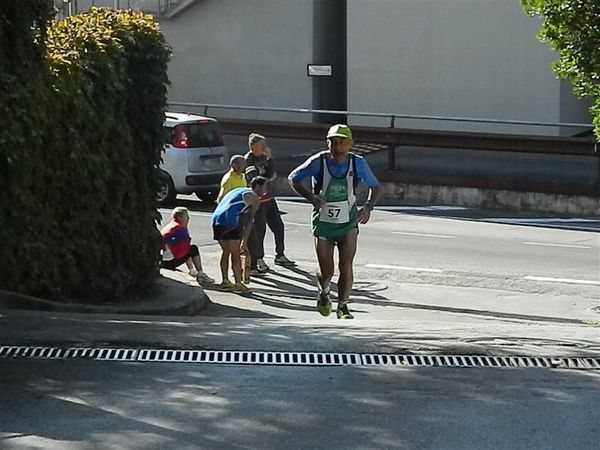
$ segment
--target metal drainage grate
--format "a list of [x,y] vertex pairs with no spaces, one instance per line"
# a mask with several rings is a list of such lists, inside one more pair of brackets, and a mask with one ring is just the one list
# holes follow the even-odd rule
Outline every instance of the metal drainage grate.
[[39,359],[86,359],[102,361],[136,361],[138,350],[134,349],[87,348],[69,348],[43,347],[5,346],[0,348],[0,358],[16,358]]
[[600,358],[584,357],[542,357],[463,355],[366,354],[344,353],[278,352],[156,349],[67,348],[14,346],[1,346],[0,351],[0,358],[47,359],[85,359],[99,361],[171,362],[181,363],[228,364],[296,366],[353,366],[448,367],[467,368],[471,367],[554,368],[589,370],[600,370]]
[[274,352],[240,351],[208,351],[186,350],[140,350],[138,361],[185,362],[232,364],[271,365],[305,365],[318,366],[361,365],[361,356],[357,354],[327,353]]

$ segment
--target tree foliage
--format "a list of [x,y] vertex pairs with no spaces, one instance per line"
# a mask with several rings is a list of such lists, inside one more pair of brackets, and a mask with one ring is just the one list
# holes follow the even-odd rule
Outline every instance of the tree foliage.
[[572,81],[574,93],[580,97],[590,97],[593,102],[591,110],[594,117],[595,133],[600,140],[600,0],[521,0],[524,8],[528,14],[541,16],[543,22],[538,36],[541,40],[549,43],[552,49],[559,53],[559,61],[553,64],[553,68],[561,79]]
[[82,299],[93,301],[124,300],[134,291],[151,285],[156,276],[161,244],[156,224],[157,214],[154,201],[158,185],[157,168],[160,163],[167,80],[166,70],[170,52],[157,23],[150,17],[137,12],[94,8],[88,13],[57,21],[50,19],[50,0],[3,0],[0,9],[0,78],[10,84],[0,83],[0,169],[2,173],[0,196],[0,288],[59,300]]

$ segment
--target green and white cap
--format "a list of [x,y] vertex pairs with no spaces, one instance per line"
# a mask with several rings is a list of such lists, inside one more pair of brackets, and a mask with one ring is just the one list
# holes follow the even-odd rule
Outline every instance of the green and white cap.
[[347,125],[343,124],[337,124],[330,127],[330,128],[327,134],[327,138],[336,137],[340,137],[352,140],[353,138],[351,129]]

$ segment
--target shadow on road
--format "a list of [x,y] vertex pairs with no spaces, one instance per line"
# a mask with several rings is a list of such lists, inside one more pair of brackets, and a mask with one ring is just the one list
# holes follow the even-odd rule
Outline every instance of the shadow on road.
[[225,449],[332,448],[361,448],[386,449],[419,448],[468,449],[495,448],[572,448],[584,450],[597,448],[599,392],[594,389],[599,377],[591,373],[540,369],[483,369],[403,368],[209,366],[198,364],[130,363],[35,361],[0,361],[0,405],[0,447],[7,450],[22,448],[221,448]]

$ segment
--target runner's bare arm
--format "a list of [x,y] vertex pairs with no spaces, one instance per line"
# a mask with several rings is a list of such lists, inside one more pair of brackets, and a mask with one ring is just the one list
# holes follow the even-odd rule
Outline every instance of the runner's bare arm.
[[316,209],[320,209],[322,207],[326,204],[325,200],[309,191],[303,183],[299,181],[290,181],[292,188],[300,195],[310,202]]
[[370,218],[370,214],[375,204],[378,199],[380,194],[380,190],[379,185],[369,189],[367,200],[363,206],[359,211],[358,220],[360,224],[364,224],[368,222]]
[[255,216],[258,209],[260,205],[260,200],[258,196],[253,192],[248,192],[244,194],[243,199],[246,205],[244,209],[245,222],[243,225],[242,240],[241,244],[244,248],[250,235],[253,225]]

